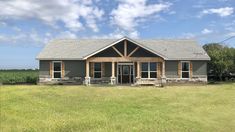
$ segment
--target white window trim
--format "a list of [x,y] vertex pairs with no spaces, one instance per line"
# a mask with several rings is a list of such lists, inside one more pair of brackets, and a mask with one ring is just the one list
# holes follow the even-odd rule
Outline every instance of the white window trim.
[[[189,79],[190,77],[190,65],[190,61],[181,61],[181,75],[181,79]],[[188,69],[189,69],[188,71],[183,71],[182,68],[182,63],[186,63],[184,62],[188,63],[189,67]],[[184,75],[182,73],[185,72],[183,73],[188,72],[189,76],[188,78],[183,78],[182,76]]]
[[[101,79],[102,77],[102,62],[95,62],[93,63],[94,67],[93,71],[94,75],[93,77],[96,79]],[[95,63],[100,63],[101,67],[101,70],[99,71],[95,71]],[[95,73],[100,73],[101,74],[100,78],[95,77]]]
[[[156,62],[141,62],[141,78],[146,79],[156,79],[157,77],[156,75],[156,78],[150,78],[150,74],[151,72],[155,72],[157,76],[157,72],[158,68],[157,70],[158,66],[158,63]],[[150,71],[150,63],[156,63],[156,71]],[[148,65],[148,70],[146,71],[142,71],[142,63],[147,63]],[[143,78],[142,76],[142,72],[148,72],[148,77],[147,78]]]
[[[52,61],[52,78],[55,79],[61,79],[62,77],[62,65],[62,61]],[[60,71],[54,71],[54,63],[60,63],[61,67],[60,69],[61,69]],[[60,73],[61,74],[61,78],[54,78],[54,73]]]

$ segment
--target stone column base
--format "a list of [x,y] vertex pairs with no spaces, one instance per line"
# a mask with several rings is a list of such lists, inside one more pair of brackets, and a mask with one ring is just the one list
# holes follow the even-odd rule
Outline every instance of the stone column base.
[[135,80],[135,85],[139,85],[141,81],[141,78],[140,77],[136,77]]
[[90,85],[90,77],[85,77],[84,84],[86,85]]
[[116,83],[116,77],[110,77],[110,83],[111,85],[115,85]]
[[167,77],[163,77],[161,78],[162,82],[161,80],[162,84],[166,84],[167,83],[166,78]]

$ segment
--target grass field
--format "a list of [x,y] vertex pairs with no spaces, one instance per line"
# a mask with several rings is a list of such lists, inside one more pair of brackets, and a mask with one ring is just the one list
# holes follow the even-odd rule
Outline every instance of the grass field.
[[28,83],[29,84],[36,84],[38,79],[38,70],[0,70],[0,83],[7,84],[22,84],[22,83],[24,84]]
[[205,131],[231,132],[235,130],[235,83],[229,84],[212,85],[196,86],[170,86],[162,88],[146,87],[130,87],[126,86],[108,87],[90,86],[92,87],[78,86],[0,86],[0,131],[75,131],[175,131],[192,131],[196,132]]

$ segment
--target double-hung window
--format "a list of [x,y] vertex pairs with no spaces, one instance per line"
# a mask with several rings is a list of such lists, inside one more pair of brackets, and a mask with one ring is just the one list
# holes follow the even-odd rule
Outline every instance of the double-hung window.
[[141,63],[141,78],[157,78],[157,63],[155,62],[145,62]]
[[53,64],[53,78],[61,78],[62,69],[62,65],[61,61],[54,61]]
[[189,78],[189,75],[190,71],[189,73],[190,66],[188,61],[183,61],[182,63],[181,61],[182,74],[181,73],[182,77],[183,78]]
[[94,63],[94,78],[101,78],[101,72],[102,74],[101,67],[101,63]]

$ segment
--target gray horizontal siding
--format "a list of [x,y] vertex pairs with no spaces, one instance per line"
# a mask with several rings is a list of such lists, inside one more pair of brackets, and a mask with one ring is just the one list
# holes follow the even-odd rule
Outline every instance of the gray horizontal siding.
[[[207,61],[192,61],[193,69],[193,77],[206,77],[207,75]],[[165,68],[166,72],[165,70],[166,76],[168,78],[178,78],[178,61],[166,61]]]
[[165,74],[167,78],[178,78],[178,61],[166,61],[165,64]]
[[39,77],[42,78],[50,78],[50,74],[49,69],[50,71],[50,61],[42,60],[40,60],[39,63]]
[[194,78],[195,76],[200,77],[207,76],[207,61],[192,61],[193,65],[193,74]]
[[103,76],[107,77],[111,77],[112,73],[112,63],[110,62],[106,62],[105,64],[104,62],[105,68],[105,75]]
[[[68,78],[77,77],[85,77],[85,61],[81,60],[65,60],[67,61],[62,61],[64,62],[65,70],[65,77],[70,77]],[[40,60],[39,63],[39,77],[42,78],[50,78],[50,62],[52,61]]]
[[[64,60],[65,68],[65,77],[70,77],[68,78],[76,77],[80,77],[84,78],[85,76],[85,61],[81,60],[66,60],[65,62]],[[192,61],[193,67],[193,77],[206,77],[207,75],[207,61]],[[178,61],[166,61],[165,65],[165,69],[166,77],[169,78],[178,78]],[[39,77],[42,78],[49,78],[50,76],[49,69],[50,71],[50,61],[42,60],[40,60],[39,63]],[[111,63],[105,63],[105,77],[111,77],[112,70],[112,66]],[[115,68],[115,74],[116,72],[116,66]]]
[[77,77],[85,77],[85,61],[81,60],[80,61],[78,60],[74,60],[68,61],[70,60],[66,61],[68,60],[64,61],[65,71],[65,77],[70,77],[68,78]]

